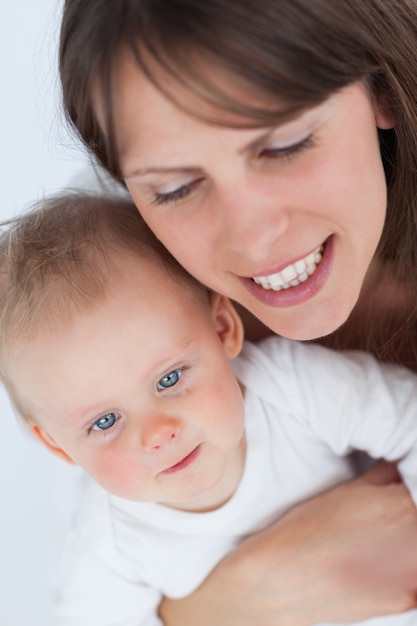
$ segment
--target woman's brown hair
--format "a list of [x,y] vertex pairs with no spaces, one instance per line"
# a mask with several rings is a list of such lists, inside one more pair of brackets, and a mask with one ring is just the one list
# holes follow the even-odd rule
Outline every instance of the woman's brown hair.
[[[70,122],[86,146],[116,179],[122,180],[114,138],[114,120],[112,114],[112,76],[121,50],[126,47],[134,53],[138,64],[151,81],[182,108],[190,107],[184,95],[189,90],[221,111],[226,111],[253,126],[269,126],[278,120],[283,100],[291,110],[301,110],[321,102],[332,93],[357,80],[364,80],[395,117],[395,130],[380,132],[381,151],[388,183],[388,207],[386,223],[378,252],[381,259],[390,263],[397,278],[409,280],[417,287],[417,26],[417,0],[263,0],[94,0],[66,0],[62,20],[59,60],[64,109]],[[221,87],[209,79],[213,75],[200,70],[205,67],[218,68],[256,94],[258,102],[265,102],[265,106],[252,106],[233,98],[228,89],[228,81]],[[103,130],[98,123],[93,104],[93,87],[99,86],[106,122]],[[165,92],[164,73],[174,79],[181,90]],[[192,115],[200,115],[197,110],[189,110]],[[222,123],[214,118],[209,123]]]

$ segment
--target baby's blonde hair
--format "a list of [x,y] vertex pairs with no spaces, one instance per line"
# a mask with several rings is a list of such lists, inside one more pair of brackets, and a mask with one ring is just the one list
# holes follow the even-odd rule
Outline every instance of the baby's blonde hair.
[[10,368],[10,356],[13,349],[27,342],[40,329],[46,330],[58,320],[70,319],[75,313],[92,307],[103,299],[110,281],[117,275],[117,258],[126,253],[162,264],[169,278],[201,295],[206,289],[187,273],[161,244],[142,219],[135,206],[129,199],[117,196],[94,195],[80,192],[69,192],[63,195],[46,198],[27,212],[2,224],[0,235],[0,380],[7,390],[18,412],[23,413]]

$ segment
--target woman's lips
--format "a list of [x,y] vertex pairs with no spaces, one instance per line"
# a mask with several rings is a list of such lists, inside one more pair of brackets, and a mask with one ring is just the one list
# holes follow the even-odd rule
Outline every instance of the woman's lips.
[[331,235],[323,245],[321,253],[321,259],[314,272],[305,280],[294,286],[278,290],[264,288],[262,285],[258,284],[251,278],[239,278],[247,290],[259,301],[272,307],[281,308],[289,307],[299,305],[313,297],[322,289],[330,273],[333,257],[333,243],[334,239]]
[[322,253],[324,249],[324,245],[320,245],[319,247],[309,254],[293,263],[289,264],[280,271],[271,272],[266,275],[252,277],[255,283],[259,284],[265,289],[270,289],[277,291],[294,287],[307,280],[316,270],[322,259]]
[[177,472],[182,470],[189,466],[197,457],[200,451],[200,444],[194,450],[180,461],[179,462],[163,471],[162,474],[169,474]]

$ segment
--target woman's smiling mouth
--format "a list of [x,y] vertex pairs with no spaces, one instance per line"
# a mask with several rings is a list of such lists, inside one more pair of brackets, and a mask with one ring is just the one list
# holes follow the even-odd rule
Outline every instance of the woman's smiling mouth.
[[322,253],[324,249],[324,245],[320,245],[316,250],[292,264],[290,264],[280,271],[266,276],[259,276],[252,279],[255,283],[261,286],[265,289],[277,291],[294,287],[307,280],[316,270],[322,258]]
[[259,301],[269,306],[277,308],[284,308],[299,305],[314,297],[322,288],[326,282],[331,270],[333,258],[334,238],[332,234],[327,240],[310,253],[285,267],[279,271],[267,275],[252,277],[240,277],[241,281],[249,292]]

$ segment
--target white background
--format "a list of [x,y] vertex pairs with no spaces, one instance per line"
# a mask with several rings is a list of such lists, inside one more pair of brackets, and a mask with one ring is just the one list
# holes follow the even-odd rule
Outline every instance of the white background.
[[[86,167],[87,161],[75,138],[66,132],[59,104],[56,58],[61,0],[0,0],[0,220],[13,215],[44,195],[66,186]],[[54,569],[62,534],[62,525],[68,516],[71,503],[71,490],[77,470],[56,459],[22,431],[17,424],[4,393],[0,391],[0,623],[4,626],[53,626],[52,584],[56,576]]]

